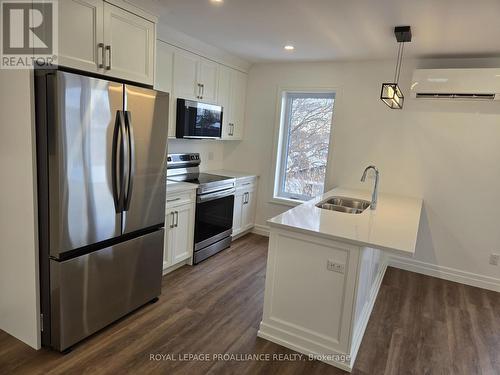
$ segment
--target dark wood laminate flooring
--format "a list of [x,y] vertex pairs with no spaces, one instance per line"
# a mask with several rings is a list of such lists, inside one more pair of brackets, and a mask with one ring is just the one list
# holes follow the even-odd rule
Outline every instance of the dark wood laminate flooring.
[[[279,374],[345,374],[341,370],[317,361],[237,361],[216,361],[212,360],[180,361],[179,356],[187,353],[198,354],[228,353],[239,354],[271,354],[292,355],[293,351],[256,337],[262,311],[267,247],[268,239],[255,235],[249,235],[234,242],[231,248],[193,268],[186,266],[163,278],[163,294],[156,304],[148,305],[77,345],[71,353],[64,355],[45,349],[36,351],[0,330],[0,374]],[[491,292],[401,270],[389,268],[386,274],[360,349],[353,374],[500,374],[500,293]],[[177,358],[177,360],[150,360],[150,354],[162,354]]]

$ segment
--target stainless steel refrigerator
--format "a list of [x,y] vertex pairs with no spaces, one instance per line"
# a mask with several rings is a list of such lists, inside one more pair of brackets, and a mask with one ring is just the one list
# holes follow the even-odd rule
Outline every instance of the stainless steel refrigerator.
[[79,341],[159,296],[161,287],[165,207],[168,104],[168,94],[141,87],[56,70],[35,72],[35,86],[38,186],[40,267],[42,326],[42,343],[61,351],[66,350]]

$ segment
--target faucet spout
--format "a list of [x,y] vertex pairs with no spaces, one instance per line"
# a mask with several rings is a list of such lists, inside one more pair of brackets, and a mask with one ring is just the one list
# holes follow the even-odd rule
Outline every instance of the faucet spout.
[[371,210],[375,210],[377,206],[378,196],[378,187],[380,174],[376,166],[372,165],[366,167],[361,178],[361,182],[364,182],[366,178],[368,172],[371,168],[374,171],[375,175],[375,179],[374,188],[372,194],[372,198],[371,202],[370,207]]

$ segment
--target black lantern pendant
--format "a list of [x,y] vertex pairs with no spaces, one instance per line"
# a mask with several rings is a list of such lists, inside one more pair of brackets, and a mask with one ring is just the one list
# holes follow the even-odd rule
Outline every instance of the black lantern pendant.
[[404,96],[398,84],[403,57],[404,47],[404,43],[411,42],[412,35],[410,26],[397,26],[394,30],[397,42],[399,43],[397,61],[395,70],[394,81],[391,83],[382,83],[381,99],[386,105],[392,109],[403,109]]

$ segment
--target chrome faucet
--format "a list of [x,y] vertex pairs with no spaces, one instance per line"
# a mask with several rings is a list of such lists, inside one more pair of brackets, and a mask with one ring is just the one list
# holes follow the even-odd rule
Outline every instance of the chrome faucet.
[[370,207],[371,210],[375,210],[377,205],[378,193],[379,173],[378,168],[377,170],[376,166],[371,165],[367,167],[366,167],[361,178],[361,182],[364,182],[366,178],[367,172],[371,169],[373,169],[375,173],[375,180],[374,189],[372,194],[372,198],[371,202]]

